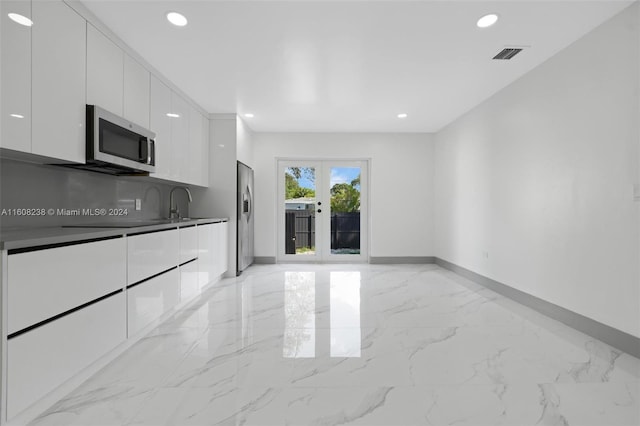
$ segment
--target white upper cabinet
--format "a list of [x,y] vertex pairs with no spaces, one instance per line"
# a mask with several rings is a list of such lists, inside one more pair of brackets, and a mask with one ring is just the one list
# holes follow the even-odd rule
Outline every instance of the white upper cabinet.
[[201,181],[200,170],[202,165],[200,159],[203,136],[203,125],[202,116],[199,111],[192,106],[189,106],[189,129],[188,154],[184,159],[186,163],[182,168],[188,172],[186,176],[188,184],[202,185]]
[[171,176],[175,173],[173,165],[171,141],[171,119],[167,114],[171,112],[171,98],[172,94],[171,90],[156,77],[151,74],[150,81],[150,118],[149,129],[156,133],[155,145],[156,157],[156,172],[151,176],[163,179],[171,179]]
[[87,80],[86,103],[92,105],[96,105],[119,116],[123,116],[123,100],[124,52],[91,24],[87,24]]
[[85,162],[85,113],[86,21],[62,1],[34,1],[32,5],[32,15],[34,23],[32,30],[32,153],[58,159],[79,162]]
[[130,56],[125,54],[124,59],[124,105],[123,114],[125,118],[145,128],[150,128],[150,73],[146,69]]
[[31,27],[16,23],[8,17],[8,13],[15,13],[31,19],[31,4],[30,0],[6,1],[2,0],[0,4],[1,21],[0,26],[0,49],[1,81],[0,90],[2,94],[0,111],[2,112],[1,123],[0,147],[26,152],[31,152]]
[[171,122],[171,133],[172,149],[171,154],[175,167],[170,179],[179,182],[188,183],[188,177],[189,169],[192,164],[189,157],[189,105],[181,96],[172,91],[171,111],[172,115]]
[[[35,154],[55,161],[84,163],[86,159],[86,104],[96,105],[156,133],[156,172],[152,176],[165,180],[192,185],[208,186],[209,120],[179,94],[165,84],[117,44],[119,40],[109,38],[101,31],[61,0],[38,1],[24,0],[0,0],[0,91],[1,95],[0,124],[0,148],[8,150]],[[9,18],[8,13],[16,13],[33,21],[33,26],[20,25]],[[37,162],[44,160],[34,156]]]
[[200,146],[200,151],[199,155],[196,160],[200,162],[200,168],[199,185],[207,187],[209,184],[209,154],[210,150],[209,143],[209,130],[210,122],[208,118],[202,115],[203,129],[202,142]]

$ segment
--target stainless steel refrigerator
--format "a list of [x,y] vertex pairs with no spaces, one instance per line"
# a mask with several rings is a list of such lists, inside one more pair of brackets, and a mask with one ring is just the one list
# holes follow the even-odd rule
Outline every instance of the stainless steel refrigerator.
[[254,229],[253,206],[253,186],[254,182],[253,169],[238,161],[237,168],[237,180],[238,184],[237,193],[237,271],[237,276],[254,262]]

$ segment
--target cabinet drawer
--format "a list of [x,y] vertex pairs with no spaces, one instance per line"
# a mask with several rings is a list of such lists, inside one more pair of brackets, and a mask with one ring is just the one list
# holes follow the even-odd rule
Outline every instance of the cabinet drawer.
[[14,416],[85,368],[126,339],[125,304],[125,294],[122,292],[11,339],[8,341],[7,412],[9,418]]
[[180,241],[180,256],[179,263],[181,264],[190,260],[194,259],[198,257],[198,235],[196,227],[192,226],[193,227],[181,228],[179,229]]
[[165,273],[147,281],[141,283],[127,290],[128,304],[128,335],[131,336],[142,329],[151,322],[177,305],[180,301],[180,280],[178,267]]
[[200,292],[198,268],[198,260],[195,260],[180,267],[180,288],[181,296],[180,300],[184,302],[192,299],[197,296]]
[[8,255],[8,298],[10,302],[8,308],[8,333],[10,334],[110,293],[116,290],[124,288],[126,280],[126,243],[124,237],[115,239]]
[[129,285],[140,281],[167,270],[178,265],[180,243],[179,238],[178,229],[131,236],[127,238],[128,250],[128,269],[127,284]]

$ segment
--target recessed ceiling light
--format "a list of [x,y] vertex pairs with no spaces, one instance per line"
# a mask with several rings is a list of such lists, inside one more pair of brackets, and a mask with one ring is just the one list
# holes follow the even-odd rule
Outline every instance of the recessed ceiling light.
[[188,22],[186,17],[183,15],[177,12],[168,12],[166,16],[168,21],[174,25],[177,26],[181,27],[186,26]]
[[173,113],[167,113],[166,116],[172,118],[179,118],[180,116],[179,114]]
[[406,113],[401,113],[396,116],[400,119],[403,119],[408,117],[408,114]]
[[498,15],[496,14],[489,14],[482,16],[477,22],[477,26],[480,28],[486,28],[491,26],[495,24],[498,20]]
[[19,114],[10,114],[11,117],[17,118],[21,119],[25,117],[24,116]]
[[220,148],[224,148],[226,146],[224,144],[220,144],[218,145]]
[[33,25],[33,21],[30,19],[22,15],[15,13],[8,13],[8,17],[15,22],[21,25],[25,26],[29,26],[29,27]]
[[243,115],[247,118],[254,118],[254,114],[251,113],[247,113]]

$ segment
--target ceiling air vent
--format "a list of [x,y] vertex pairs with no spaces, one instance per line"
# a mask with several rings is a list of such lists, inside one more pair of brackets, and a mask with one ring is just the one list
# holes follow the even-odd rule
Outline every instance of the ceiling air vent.
[[510,60],[516,55],[524,49],[520,48],[504,48],[504,49],[494,56],[492,59],[497,60]]

